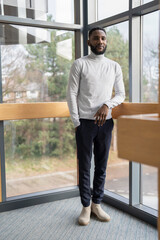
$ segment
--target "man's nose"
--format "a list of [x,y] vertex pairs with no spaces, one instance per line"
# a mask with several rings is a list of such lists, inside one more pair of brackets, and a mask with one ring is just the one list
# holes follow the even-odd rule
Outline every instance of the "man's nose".
[[103,41],[100,37],[99,39],[99,43],[102,43]]

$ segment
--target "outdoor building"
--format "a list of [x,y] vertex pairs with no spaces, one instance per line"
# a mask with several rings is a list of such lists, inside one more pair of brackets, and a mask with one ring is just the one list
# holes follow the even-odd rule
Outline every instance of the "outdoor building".
[[[75,130],[68,113],[66,102],[66,92],[70,68],[74,60],[90,53],[87,43],[88,35],[88,30],[96,26],[105,28],[107,35],[107,48],[105,56],[119,63],[122,69],[126,95],[125,103],[132,114],[132,103],[144,103],[141,108],[142,113],[158,113],[159,91],[159,55],[160,33],[160,0],[0,0],[0,152],[1,156],[0,175],[0,213],[11,210],[32,206],[64,199],[71,199],[79,196],[77,167],[77,154],[75,138]],[[156,230],[158,215],[158,168],[118,157],[117,134],[117,117],[114,117],[114,127],[106,175],[104,203],[114,208],[130,214],[128,215],[143,220],[147,227],[152,226]],[[93,179],[94,165],[94,154],[92,160],[91,175]],[[12,240],[2,232],[0,239]],[[57,109],[64,109],[64,114],[58,116]],[[92,239],[88,237],[83,238],[83,236],[71,239]],[[57,240],[66,238],[51,238],[47,238]],[[33,238],[28,239],[48,239],[46,238]],[[127,111],[123,114],[119,115],[128,115]],[[114,239],[124,239],[118,237]],[[99,239],[103,240],[102,235]],[[136,240],[145,238],[136,238]]]

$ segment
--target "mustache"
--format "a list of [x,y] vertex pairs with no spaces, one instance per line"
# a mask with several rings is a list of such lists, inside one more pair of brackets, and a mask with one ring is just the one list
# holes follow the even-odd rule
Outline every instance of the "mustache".
[[106,46],[102,44],[98,44],[95,46],[98,46],[103,47],[101,46],[105,47]]

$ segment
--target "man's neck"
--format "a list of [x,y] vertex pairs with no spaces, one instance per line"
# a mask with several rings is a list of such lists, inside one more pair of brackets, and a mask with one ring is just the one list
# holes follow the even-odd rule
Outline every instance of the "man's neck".
[[96,60],[100,60],[104,59],[104,54],[102,54],[98,55],[94,53],[91,51],[91,54],[89,56],[91,59]]

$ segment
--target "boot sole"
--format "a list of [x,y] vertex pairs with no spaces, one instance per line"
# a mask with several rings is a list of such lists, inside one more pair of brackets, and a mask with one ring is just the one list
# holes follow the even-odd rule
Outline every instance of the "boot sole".
[[86,226],[91,222],[89,221],[90,222],[83,224],[85,223],[82,223],[78,222],[80,226]]
[[96,215],[96,218],[102,222],[108,222],[112,219],[105,220],[101,219],[93,212],[90,213],[93,214],[95,217]]

